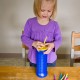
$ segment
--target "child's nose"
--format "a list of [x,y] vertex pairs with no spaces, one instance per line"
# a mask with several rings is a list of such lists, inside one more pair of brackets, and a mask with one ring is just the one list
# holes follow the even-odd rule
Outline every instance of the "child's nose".
[[48,14],[47,10],[46,12],[45,10],[45,16],[49,15]]

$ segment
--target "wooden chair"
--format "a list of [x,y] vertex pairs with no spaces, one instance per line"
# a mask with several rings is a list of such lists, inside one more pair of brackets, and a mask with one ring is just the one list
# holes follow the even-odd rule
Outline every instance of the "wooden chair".
[[79,63],[80,61],[80,51],[79,53],[80,49],[80,44],[78,45],[75,44],[76,40],[76,39],[80,39],[80,32],[76,33],[77,32],[72,32],[71,38],[72,37],[71,52],[70,63],[70,66],[74,66],[74,63]]
[[[26,62],[30,62],[29,61],[27,57],[27,55],[28,47],[24,44],[22,42],[22,59],[23,57],[25,61],[24,65],[25,64],[26,67]],[[23,35],[23,30],[22,33]]]

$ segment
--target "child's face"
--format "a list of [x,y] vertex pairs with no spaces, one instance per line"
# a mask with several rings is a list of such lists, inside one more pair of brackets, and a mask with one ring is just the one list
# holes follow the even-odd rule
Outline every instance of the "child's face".
[[49,19],[51,17],[53,10],[53,4],[50,2],[43,1],[41,7],[40,13],[40,17],[44,19]]

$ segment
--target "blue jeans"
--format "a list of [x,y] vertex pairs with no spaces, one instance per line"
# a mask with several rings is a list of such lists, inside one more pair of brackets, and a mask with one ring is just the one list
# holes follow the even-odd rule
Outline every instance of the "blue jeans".
[[[56,61],[52,62],[54,63],[47,63],[47,66],[50,67],[55,67],[56,65]],[[30,66],[32,67],[36,67],[36,64],[30,62]]]

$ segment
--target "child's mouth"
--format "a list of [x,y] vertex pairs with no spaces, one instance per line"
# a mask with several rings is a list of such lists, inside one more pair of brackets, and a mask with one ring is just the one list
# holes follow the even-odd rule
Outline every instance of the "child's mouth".
[[43,16],[43,18],[47,18],[47,16]]

